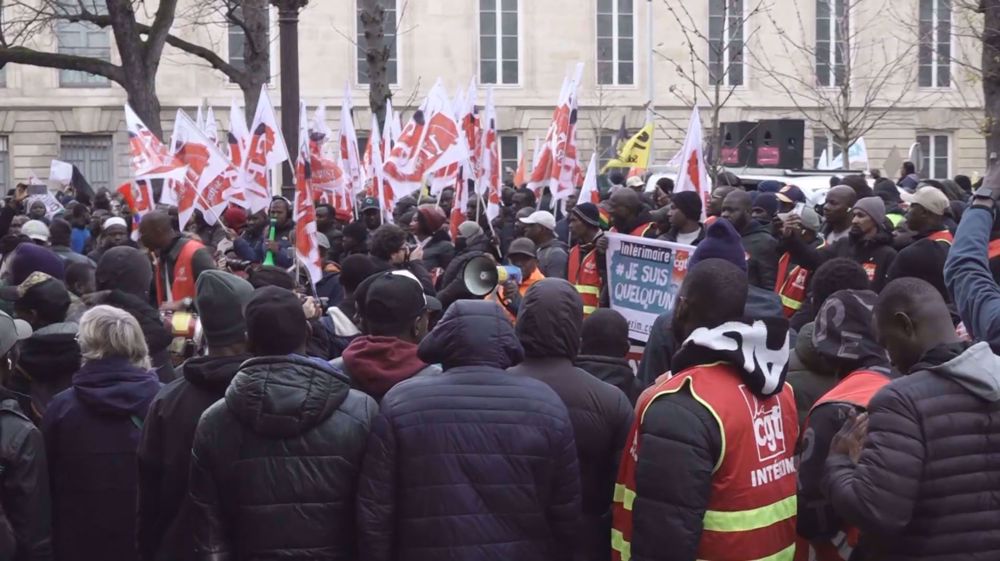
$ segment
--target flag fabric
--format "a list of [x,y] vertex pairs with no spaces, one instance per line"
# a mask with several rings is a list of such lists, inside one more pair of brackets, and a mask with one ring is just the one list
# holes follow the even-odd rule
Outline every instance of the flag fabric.
[[251,129],[251,134],[247,152],[241,171],[244,175],[243,182],[248,208],[252,213],[268,208],[271,199],[269,173],[282,164],[290,159],[285,141],[279,127],[274,108],[267,92],[266,85],[262,88]]
[[487,201],[486,216],[491,224],[499,215],[501,203],[501,164],[499,155],[498,136],[496,112],[492,87],[487,92],[487,99],[484,114],[484,125],[482,129],[482,138],[478,146],[477,160],[479,164],[479,170],[478,183],[485,192]]
[[610,168],[640,168],[644,170],[649,167],[650,156],[653,136],[653,123],[647,122],[644,127],[633,136],[625,142],[619,150],[617,156],[606,164],[600,172],[604,173]]
[[[483,140],[479,109],[477,103],[477,93],[476,80],[472,77],[465,98],[465,105],[463,113],[457,116],[462,119],[462,128],[465,134],[466,146],[470,156],[464,161],[465,178],[479,178],[481,173],[479,157],[480,153],[480,146]],[[485,186],[476,189],[478,194],[485,194]]]
[[209,105],[206,115],[203,130],[207,138],[217,145],[218,142],[218,127],[213,108]]
[[366,148],[364,163],[365,174],[368,179],[366,186],[367,196],[378,199],[383,223],[391,222],[394,205],[391,190],[386,183],[383,167],[384,141],[379,131],[377,115],[373,114],[372,119],[369,139]]
[[699,110],[696,105],[693,109],[689,126],[681,151],[682,156],[678,175],[675,185],[675,192],[688,191],[696,192],[702,200],[702,221],[705,217],[705,210],[708,206],[710,190],[707,168],[705,164],[703,150],[704,142]]
[[[400,115],[394,111],[391,100],[387,98],[382,138],[386,146],[390,149],[399,137],[401,133]],[[386,151],[385,156],[387,157],[389,153]]]
[[186,114],[180,111],[174,127],[172,146],[175,157],[187,166],[187,172],[183,180],[169,182],[169,188],[164,188],[161,201],[178,207],[179,226],[183,230],[195,209],[202,210],[205,221],[209,224],[214,224],[230,202],[243,197],[244,193],[238,193],[232,188],[238,174],[236,169],[222,152]]
[[326,123],[326,111],[324,106],[319,106],[315,111],[313,124],[309,131],[310,169],[311,174],[310,185],[314,197],[327,201],[332,201],[345,190],[345,178],[337,158],[329,156],[324,149],[329,141],[333,139],[333,134]]
[[567,76],[563,84],[557,106],[554,111],[552,119],[540,152],[537,156],[537,164],[532,171],[529,187],[541,194],[545,187],[549,188],[555,202],[571,195],[578,179],[582,179],[579,163],[576,159],[577,152],[576,135],[578,101],[577,96],[579,85],[582,78],[583,64],[578,62],[573,76]]
[[461,224],[468,220],[467,211],[469,200],[468,182],[460,179],[454,184],[455,192],[454,201],[451,213],[449,217],[449,229],[452,240],[458,239],[458,229]]
[[205,131],[205,121],[203,113],[202,103],[200,101],[197,110],[195,122],[196,126],[199,130]]
[[527,173],[526,166],[526,153],[522,150],[517,169],[515,171],[513,177],[513,184],[515,188],[519,188],[525,185]]
[[[172,179],[178,179],[183,178],[186,172],[184,165],[175,158],[168,147],[154,134],[147,127],[127,103],[125,107],[126,126],[129,139],[130,155],[130,162],[133,176],[138,179],[153,179],[157,178]],[[72,166],[54,159],[50,177],[58,180],[57,176],[67,176],[72,177]],[[63,164],[61,172],[55,168],[57,163]]]
[[344,100],[341,109],[341,117],[339,141],[341,165],[345,179],[346,189],[351,197],[361,193],[365,185],[364,171],[358,146],[357,136],[353,120],[353,106],[350,94],[350,84],[345,84]]
[[[59,182],[62,187],[73,187],[76,200],[88,206],[90,206],[95,196],[95,192],[76,165],[58,160],[52,160],[50,167],[50,179]],[[40,185],[44,184],[41,180],[36,177],[33,172],[29,174],[29,184],[34,185]]]
[[[430,194],[437,197],[445,188],[453,187],[458,180],[463,168],[463,162],[455,162],[444,167],[433,173],[429,180],[430,186]],[[466,140],[464,124],[464,116],[467,110],[466,105],[466,93],[458,90],[452,103],[452,114],[461,127],[463,134],[459,134],[459,141],[461,142]]]
[[136,181],[129,181],[122,184],[117,188],[117,192],[122,196],[132,213],[131,230],[130,235],[133,241],[138,241],[139,237],[138,232],[139,227],[142,217],[155,209],[154,197],[150,181],[142,180]]
[[320,258],[317,240],[316,214],[313,195],[310,188],[311,176],[311,155],[307,112],[305,104],[300,102],[299,143],[296,161],[294,214],[295,226],[295,249],[297,259],[305,268],[313,285],[322,278],[322,262]]
[[578,204],[589,202],[599,206],[600,200],[600,194],[598,184],[597,162],[598,156],[596,152],[592,155],[586,174],[577,203]]
[[627,130],[625,116],[623,115],[621,120],[620,127],[613,140],[613,145],[615,148],[616,153],[620,153],[630,137]]
[[227,141],[229,148],[229,153],[230,161],[238,168],[242,168],[243,158],[249,146],[250,134],[244,111],[237,103],[234,98],[231,103],[230,112],[230,127],[227,136]]
[[392,187],[396,200],[421,189],[424,174],[432,173],[449,165],[468,158],[468,149],[465,142],[460,140],[463,135],[458,123],[452,113],[447,95],[439,79],[432,88],[424,102],[404,128],[384,167],[386,176]]

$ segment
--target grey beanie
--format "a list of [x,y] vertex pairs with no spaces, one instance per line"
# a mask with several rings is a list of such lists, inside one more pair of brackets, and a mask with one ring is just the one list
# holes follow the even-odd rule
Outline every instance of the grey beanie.
[[459,236],[466,238],[469,238],[478,234],[482,234],[483,232],[482,228],[477,223],[469,221],[461,223],[458,229]]
[[254,294],[254,288],[249,282],[232,274],[216,270],[207,270],[197,278],[195,302],[206,338],[210,346],[224,346],[246,341],[246,324],[243,310]]
[[875,221],[876,225],[879,229],[885,229],[884,223],[886,219],[886,211],[884,201],[879,197],[873,196],[863,198],[857,201],[854,206],[854,210],[860,210],[868,215]]

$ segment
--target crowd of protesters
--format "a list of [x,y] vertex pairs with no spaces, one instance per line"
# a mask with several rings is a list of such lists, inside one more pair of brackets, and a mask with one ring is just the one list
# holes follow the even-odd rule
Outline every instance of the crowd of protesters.
[[[233,205],[216,218],[196,213],[181,232],[176,209],[165,207],[138,218],[106,191],[82,202],[63,196],[64,211],[36,204],[23,184],[9,193],[0,214],[0,516],[0,559],[77,561],[398,560],[913,560],[1000,559],[1000,404],[1000,171],[977,190],[968,179],[919,180],[908,163],[897,180],[857,175],[834,179],[822,205],[812,207],[800,187],[769,180],[750,184],[723,172],[705,203],[664,177],[652,185],[614,173],[600,204],[571,200],[555,204],[548,193],[507,186],[499,216],[489,221],[483,201],[469,201],[464,223],[452,223],[454,190],[396,200],[391,221],[375,199],[358,200],[356,215],[319,203],[315,215],[324,275],[315,285],[295,262],[293,205],[281,196],[256,215]],[[607,231],[695,246],[675,305],[657,318],[641,359],[630,361],[629,323],[608,305]],[[485,262],[506,272],[484,298],[467,271]]]

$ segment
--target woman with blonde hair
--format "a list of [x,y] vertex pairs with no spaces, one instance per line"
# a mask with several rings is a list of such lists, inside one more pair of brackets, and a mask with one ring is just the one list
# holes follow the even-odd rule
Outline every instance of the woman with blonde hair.
[[136,319],[124,310],[102,305],[85,312],[81,320],[78,337],[83,363],[72,379],[72,386],[54,397],[45,413],[42,424],[51,474],[53,514],[53,542],[56,558],[65,561],[100,559],[107,561],[132,561],[138,558],[135,546],[135,515],[137,488],[137,446],[148,407],[161,386],[155,373],[149,369],[148,351],[142,331]]

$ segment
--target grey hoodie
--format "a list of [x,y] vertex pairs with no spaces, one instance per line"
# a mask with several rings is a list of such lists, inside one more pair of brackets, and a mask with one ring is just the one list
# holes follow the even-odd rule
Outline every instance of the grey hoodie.
[[987,342],[981,342],[974,345],[954,359],[934,367],[926,368],[931,372],[951,379],[967,391],[978,398],[990,403],[1000,402],[1000,356],[995,355]]

